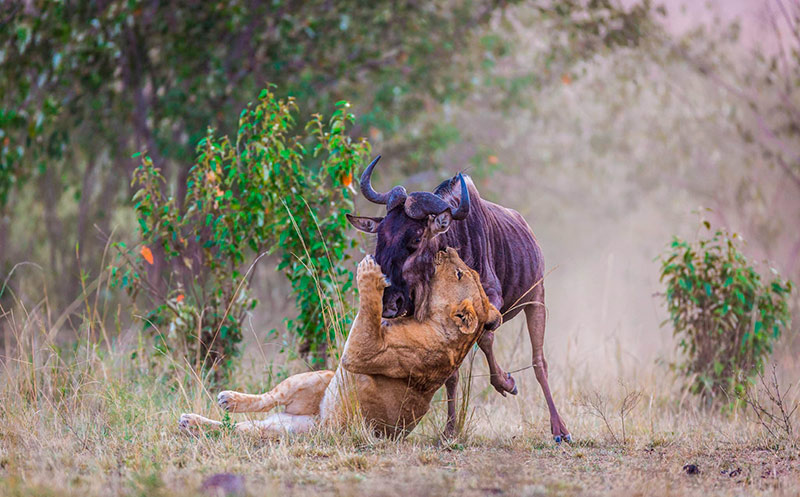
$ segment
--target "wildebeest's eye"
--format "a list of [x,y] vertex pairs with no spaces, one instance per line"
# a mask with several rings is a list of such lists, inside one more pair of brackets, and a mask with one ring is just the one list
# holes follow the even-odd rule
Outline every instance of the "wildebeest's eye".
[[460,269],[456,269],[456,275],[458,280],[461,280],[463,275],[463,273]]

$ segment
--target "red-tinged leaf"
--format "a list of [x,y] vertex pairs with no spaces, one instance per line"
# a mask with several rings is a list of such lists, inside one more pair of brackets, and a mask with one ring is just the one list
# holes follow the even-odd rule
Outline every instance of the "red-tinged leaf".
[[143,246],[140,251],[141,256],[151,265],[153,265],[154,264],[154,260],[152,252],[147,246]]

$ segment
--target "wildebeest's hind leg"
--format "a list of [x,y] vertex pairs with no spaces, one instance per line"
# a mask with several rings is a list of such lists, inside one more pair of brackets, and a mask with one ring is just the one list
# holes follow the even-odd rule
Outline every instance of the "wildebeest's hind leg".
[[532,292],[533,302],[525,306],[525,311],[532,349],[532,362],[536,378],[540,385],[546,400],[550,416],[551,430],[556,442],[560,444],[562,440],[571,441],[571,436],[564,421],[560,417],[556,408],[549,388],[547,363],[544,357],[543,349],[546,318],[546,310],[544,304],[544,287],[540,284],[535,287]]
[[334,375],[334,371],[312,371],[291,376],[266,393],[258,395],[247,394],[231,391],[223,391],[218,396],[218,404],[224,409],[230,412],[240,413],[245,412],[263,412],[268,411],[279,405],[286,406],[285,413],[293,415],[308,415],[313,416],[319,414],[319,406],[327,387]]

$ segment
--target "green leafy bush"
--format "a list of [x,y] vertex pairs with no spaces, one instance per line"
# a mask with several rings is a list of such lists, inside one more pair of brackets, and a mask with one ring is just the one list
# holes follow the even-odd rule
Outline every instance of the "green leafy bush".
[[275,253],[282,269],[292,284],[299,315],[287,323],[317,357],[323,357],[331,335],[347,328],[341,317],[352,313],[342,294],[352,286],[353,274],[342,264],[355,242],[346,236],[348,225],[344,214],[352,208],[353,189],[352,180],[356,167],[367,159],[369,145],[364,139],[352,140],[345,131],[354,119],[346,102],[339,102],[331,118],[327,121],[317,114],[297,133],[295,99],[278,99],[266,88],[255,105],[249,105],[241,114],[235,143],[210,131],[198,144],[196,162],[189,172],[183,199],[165,195],[165,179],[147,155],[133,175],[134,200],[142,241],[135,249],[119,243],[118,264],[112,269],[114,281],[135,296],[147,296],[150,308],[145,325],[154,329],[161,351],[187,357],[198,367],[215,368],[229,364],[242,337],[241,326],[246,313],[257,304],[248,292],[255,262],[264,254]]
[[705,220],[703,224],[708,235],[691,244],[675,236],[666,255],[662,256],[661,281],[666,283],[666,303],[675,334],[680,339],[679,347],[685,358],[684,362],[672,366],[687,377],[689,390],[710,400],[721,393],[741,394],[747,386],[747,382],[763,370],[764,363],[781,331],[789,326],[790,314],[787,301],[792,289],[791,281],[783,281],[774,269],[771,281],[765,282],[739,249],[741,238],[724,230],[717,230],[712,233],[710,224]]

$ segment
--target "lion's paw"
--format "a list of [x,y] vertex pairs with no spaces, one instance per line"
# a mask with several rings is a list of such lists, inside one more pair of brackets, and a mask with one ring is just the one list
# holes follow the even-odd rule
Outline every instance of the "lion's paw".
[[218,394],[217,401],[218,405],[224,410],[230,412],[239,412],[238,409],[241,403],[241,394],[233,391],[223,391]]
[[357,270],[357,284],[360,291],[366,290],[364,289],[376,288],[381,291],[390,285],[386,278],[381,271],[380,267],[371,255],[367,255],[359,264]]
[[201,432],[202,426],[206,424],[205,420],[202,416],[195,414],[185,413],[180,416],[178,425],[180,430],[183,432],[195,435]]

